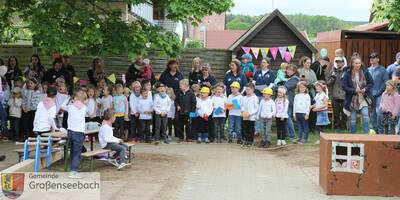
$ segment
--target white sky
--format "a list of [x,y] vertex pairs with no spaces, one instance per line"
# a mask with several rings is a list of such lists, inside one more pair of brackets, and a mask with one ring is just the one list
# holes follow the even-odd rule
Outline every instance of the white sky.
[[268,12],[272,12],[272,1],[274,1],[274,7],[279,9],[283,14],[295,14],[299,13],[313,15],[320,15],[333,16],[343,20],[350,21],[369,21],[370,8],[372,0],[234,0],[235,7],[231,9],[231,13],[235,14],[256,15],[262,15]]

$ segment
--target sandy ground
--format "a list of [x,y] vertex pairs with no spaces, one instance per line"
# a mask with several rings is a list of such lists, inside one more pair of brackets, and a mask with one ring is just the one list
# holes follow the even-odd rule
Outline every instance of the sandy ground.
[[[135,147],[136,157],[133,165],[121,171],[117,171],[114,167],[103,161],[95,161],[95,171],[101,172],[101,199],[137,199],[141,200],[154,199],[178,199],[187,200],[206,199],[210,200],[235,199],[319,199],[372,199],[400,199],[396,198],[329,196],[324,194],[318,183],[318,147],[310,145],[306,146],[293,145],[282,149],[266,151],[255,148],[243,149],[238,145],[224,144],[202,144],[186,144],[155,145],[140,144]],[[17,160],[16,156],[8,155],[7,161],[0,164],[0,168],[4,168]],[[7,152],[15,147],[12,143],[1,143],[1,152]],[[49,170],[55,171],[62,171],[62,162],[59,162]]]

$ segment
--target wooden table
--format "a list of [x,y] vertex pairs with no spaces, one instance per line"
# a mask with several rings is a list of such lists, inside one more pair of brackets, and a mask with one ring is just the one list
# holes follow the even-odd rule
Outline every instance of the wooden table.
[[[67,141],[65,145],[64,146],[64,171],[68,172],[68,163],[69,155],[68,153],[70,145],[70,140],[68,136],[68,134],[60,132],[52,132],[48,133],[45,133],[41,135],[46,137],[50,136],[56,138],[60,138],[67,139]],[[85,136],[88,135],[90,140],[90,150],[93,151],[94,135],[99,133],[99,129],[95,129],[93,130],[86,130],[84,133]]]

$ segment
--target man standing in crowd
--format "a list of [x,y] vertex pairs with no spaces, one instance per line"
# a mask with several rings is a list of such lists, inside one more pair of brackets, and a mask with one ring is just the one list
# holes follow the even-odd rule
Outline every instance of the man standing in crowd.
[[338,132],[344,131],[346,127],[345,128],[346,120],[346,116],[343,110],[345,96],[345,92],[342,88],[342,84],[341,79],[343,77],[344,73],[345,61],[343,57],[336,57],[334,60],[334,65],[332,69],[327,78],[327,83],[331,90],[333,108],[334,116],[334,121],[335,131]]
[[396,60],[393,64],[389,65],[386,69],[388,73],[389,77],[390,80],[394,74],[396,71],[396,70],[400,68],[400,53],[399,51],[396,55]]
[[329,57],[323,57],[316,61],[311,65],[311,69],[315,72],[317,79],[318,80],[325,80],[325,71],[327,71],[327,67],[330,63],[330,61]]
[[381,134],[383,133],[383,129],[381,124],[380,122],[381,116],[381,112],[379,106],[380,106],[381,96],[385,90],[386,84],[387,79],[388,81],[388,74],[384,66],[380,65],[379,60],[380,62],[379,54],[375,52],[374,52],[370,54],[369,59],[371,65],[369,68],[369,72],[371,75],[373,79],[373,83],[372,93],[373,97],[372,112],[372,126],[376,133]]

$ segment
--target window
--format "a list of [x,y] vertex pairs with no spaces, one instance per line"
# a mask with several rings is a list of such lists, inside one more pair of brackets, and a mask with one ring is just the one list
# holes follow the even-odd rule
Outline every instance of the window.
[[360,143],[350,143],[336,142],[332,142],[332,158],[331,171],[336,172],[343,172],[358,173],[360,174],[364,173],[364,144]]

